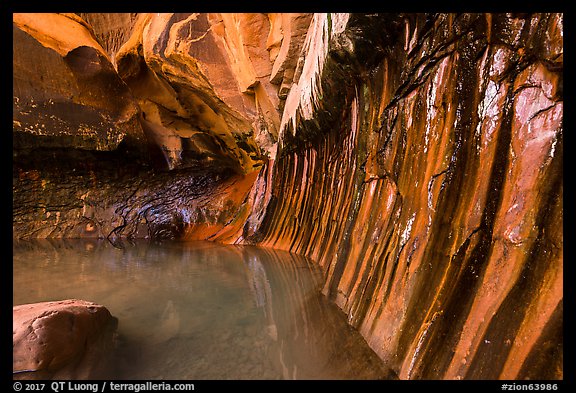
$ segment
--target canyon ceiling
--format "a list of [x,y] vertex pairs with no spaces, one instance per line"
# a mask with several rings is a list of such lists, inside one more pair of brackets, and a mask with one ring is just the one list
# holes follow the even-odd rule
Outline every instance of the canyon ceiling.
[[349,321],[400,379],[560,379],[563,375],[563,14],[259,14],[123,14],[117,13],[13,14],[13,237],[20,239],[49,238],[106,238],[119,247],[133,238],[202,240],[273,247],[308,256],[324,269],[323,293],[346,313]]

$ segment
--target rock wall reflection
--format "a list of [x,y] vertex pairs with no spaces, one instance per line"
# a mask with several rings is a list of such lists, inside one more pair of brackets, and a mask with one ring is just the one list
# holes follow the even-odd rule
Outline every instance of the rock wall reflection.
[[114,378],[123,379],[376,379],[391,377],[384,365],[359,334],[348,325],[344,314],[320,294],[321,274],[308,259],[285,252],[251,246],[225,246],[204,242],[125,243],[121,249],[106,241],[81,240],[14,241],[14,305],[68,298],[80,298],[105,304],[119,321]]
[[304,274],[309,269],[316,270],[306,258],[293,254],[283,254],[275,250],[250,247],[240,248],[248,274],[257,307],[261,308],[266,318],[266,331],[275,344],[275,358],[280,366],[283,379],[313,379],[319,377],[330,379],[386,379],[394,377],[366,346],[364,339],[347,324],[345,314],[323,297],[320,293],[321,276],[317,270],[314,275]]

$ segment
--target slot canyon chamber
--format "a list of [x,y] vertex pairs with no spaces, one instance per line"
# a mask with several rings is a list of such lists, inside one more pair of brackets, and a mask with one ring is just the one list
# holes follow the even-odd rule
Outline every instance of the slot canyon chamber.
[[563,379],[563,13],[457,14],[299,14],[279,13],[137,14],[119,13],[13,14],[13,242],[101,239],[119,250],[139,240],[188,242],[205,241],[287,251],[311,261],[319,270],[321,296],[341,309],[348,323],[397,379]]

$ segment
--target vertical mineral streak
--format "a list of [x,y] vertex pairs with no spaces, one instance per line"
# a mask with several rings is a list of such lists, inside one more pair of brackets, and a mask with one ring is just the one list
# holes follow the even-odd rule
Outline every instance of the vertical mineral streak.
[[401,379],[528,378],[562,378],[562,340],[556,341],[562,329],[562,209],[562,63],[562,14],[503,15],[462,14],[458,15],[354,15],[344,18],[345,28],[335,29],[328,16],[315,15],[305,43],[303,72],[287,98],[281,125],[281,141],[272,176],[272,195],[257,238],[260,244],[304,254],[316,260],[325,272],[324,292],[348,314],[350,324],[358,328],[375,352],[395,369]]
[[170,13],[166,14],[14,14],[14,118],[13,225],[15,237],[136,237],[206,239],[220,242],[257,244],[307,255],[323,269],[323,293],[340,307],[371,347],[401,379],[558,379],[563,377],[563,230],[563,13],[456,14],[222,14]]

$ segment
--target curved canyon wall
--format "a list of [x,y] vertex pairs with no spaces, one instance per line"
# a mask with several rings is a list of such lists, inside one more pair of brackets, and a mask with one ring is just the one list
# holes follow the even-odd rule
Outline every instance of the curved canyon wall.
[[132,237],[205,239],[228,243],[251,243],[307,255],[324,269],[324,293],[346,313],[350,324],[359,330],[371,347],[401,379],[562,379],[563,277],[562,189],[563,185],[563,14],[14,14],[14,237],[106,237],[113,242]]
[[[445,15],[434,18],[352,16],[343,35],[331,37],[334,47],[327,58],[312,119],[296,109],[297,127],[289,127],[272,174],[272,194],[265,219],[253,238],[261,244],[308,255],[326,269],[324,292],[348,314],[349,322],[360,330],[374,350],[404,378],[496,378],[557,377],[562,375],[562,66],[562,20],[559,16]],[[366,26],[387,26],[378,32]]]

